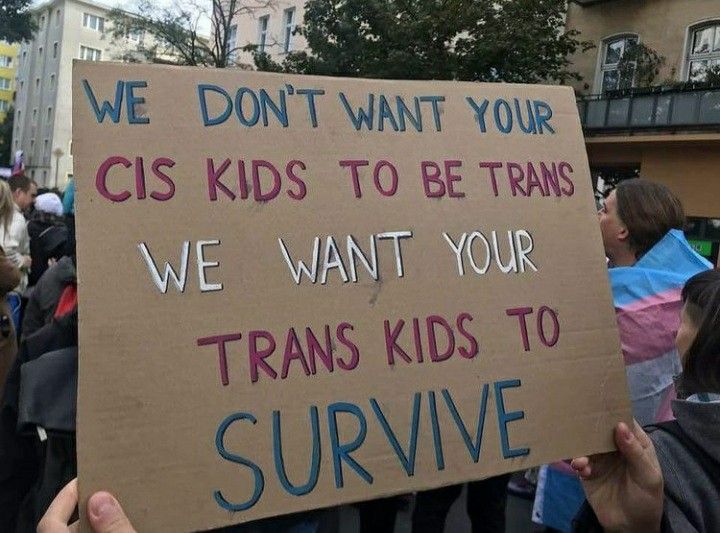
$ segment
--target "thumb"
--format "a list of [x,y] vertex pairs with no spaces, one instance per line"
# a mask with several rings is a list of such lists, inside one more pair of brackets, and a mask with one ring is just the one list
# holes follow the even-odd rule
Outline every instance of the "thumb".
[[106,492],[99,492],[92,495],[88,502],[88,517],[94,533],[136,533],[129,520],[122,509],[118,501],[110,494]]
[[620,452],[627,462],[629,470],[634,477],[639,481],[645,480],[652,469],[652,466],[647,456],[644,444],[625,423],[619,423],[615,433],[615,440]]

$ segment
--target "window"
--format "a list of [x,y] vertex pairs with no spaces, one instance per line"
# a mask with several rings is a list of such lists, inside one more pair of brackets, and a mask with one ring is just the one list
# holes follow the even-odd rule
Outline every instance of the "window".
[[53,58],[57,58],[59,43],[57,42],[56,41],[53,45]]
[[709,69],[716,70],[720,73],[720,22],[715,24],[697,28],[692,32],[688,57],[688,81],[695,82],[699,82],[706,81]]
[[24,88],[24,80],[21,80],[19,83],[19,89],[21,92]]
[[38,56],[42,56],[43,52],[43,48],[41,45],[38,49]]
[[35,89],[37,90],[39,89],[40,79],[38,76],[35,80]]
[[22,60],[24,64],[27,55],[27,51],[25,49],[22,54]]
[[39,23],[40,28],[43,28],[46,20],[45,16],[43,14],[40,19],[40,25]]
[[9,108],[9,102],[5,100],[0,100],[0,112],[7,112]]
[[11,80],[10,78],[0,77],[0,90],[10,90],[11,88]]
[[237,53],[237,25],[232,25],[229,29],[228,34],[227,45],[227,49],[228,61],[235,61]]
[[51,74],[50,78],[49,87],[51,90],[54,89],[55,85],[55,74]]
[[30,150],[32,151],[34,150],[35,140],[36,139],[31,139],[30,142]]
[[35,123],[37,118],[37,108],[35,108],[33,109],[32,118],[32,122]]
[[83,26],[90,29],[101,32],[105,31],[104,30],[104,18],[94,15],[87,13],[83,13]]
[[139,42],[143,39],[144,35],[144,34],[143,30],[139,29],[132,29],[134,30],[129,30],[127,34],[127,38],[131,41],[135,42]]
[[621,36],[606,40],[603,47],[601,69],[601,88],[603,93],[607,91],[629,88],[633,85],[633,76],[621,72],[619,67],[623,56],[630,47],[638,43],[638,36]]
[[60,25],[61,17],[61,11],[59,8],[56,12],[55,22],[56,26],[58,26]]
[[0,67],[11,67],[12,65],[12,57],[10,56],[6,56],[2,55],[1,57],[0,55]]
[[46,117],[48,121],[50,121],[52,116],[52,108],[50,105],[47,109],[47,117]]
[[101,57],[101,50],[83,46],[80,46],[80,59],[92,61],[100,61]]
[[260,52],[265,52],[267,41],[267,37],[269,22],[269,15],[266,15],[259,18],[259,29],[258,44]]
[[44,141],[44,145],[43,152],[44,157],[48,157],[50,156],[49,147],[49,139],[45,139]]
[[284,53],[288,53],[291,49],[291,41],[293,34],[295,30],[295,8],[291,8],[284,11],[284,22],[283,26],[284,30],[283,49]]

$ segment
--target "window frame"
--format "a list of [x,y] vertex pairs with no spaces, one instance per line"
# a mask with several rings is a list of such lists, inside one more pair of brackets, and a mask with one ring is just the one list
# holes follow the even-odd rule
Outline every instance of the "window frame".
[[[599,94],[604,94],[607,92],[604,87],[605,72],[618,71],[618,67],[627,46],[627,42],[633,38],[638,45],[641,41],[639,34],[630,32],[623,32],[604,37],[601,41],[597,60],[595,81],[594,86],[594,93]],[[609,47],[613,43],[623,40],[623,48],[617,63],[606,64],[605,61]],[[633,87],[635,83],[634,76],[630,87]],[[617,90],[621,87],[617,87],[613,89],[608,90]]]
[[[720,66],[720,48],[714,49],[716,43],[720,43],[720,19],[716,18],[701,20],[687,27],[687,31],[685,47],[685,51],[683,56],[682,81],[691,83],[695,82],[700,83],[704,80],[691,80],[691,76],[693,63],[703,61],[712,62],[716,65]],[[708,28],[714,28],[711,50],[708,52],[694,53],[695,43],[697,33]]]
[[[79,59],[89,61],[102,61],[102,50],[81,44],[80,47]],[[83,50],[86,50],[99,53],[97,59],[94,58],[94,52],[91,58],[86,58],[83,54]]]
[[296,21],[296,14],[297,10],[294,6],[284,10],[283,15],[283,53],[286,54],[292,51],[291,41],[292,41],[293,34],[297,26]]
[[[104,32],[104,17],[87,12],[83,12],[83,27],[88,29],[102,33]],[[91,24],[91,20],[95,20],[95,25]]]
[[0,76],[0,80],[2,83],[0,85],[0,90],[12,90],[12,80],[13,79],[2,76],[1,78]]
[[226,45],[227,47],[227,60],[234,62],[237,58],[237,45],[238,25],[234,24],[230,26],[228,33],[228,37]]
[[257,43],[259,52],[266,52],[267,44],[267,38],[269,30],[270,15],[266,14],[258,18],[258,39]]

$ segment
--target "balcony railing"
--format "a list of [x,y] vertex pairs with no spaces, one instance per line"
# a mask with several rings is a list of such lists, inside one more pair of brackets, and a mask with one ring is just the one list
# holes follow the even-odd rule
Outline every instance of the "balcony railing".
[[619,132],[623,131],[632,132],[636,130],[720,130],[720,87],[698,88],[690,90],[657,87],[641,91],[634,90],[612,94],[580,97],[577,102],[583,127],[586,133]]

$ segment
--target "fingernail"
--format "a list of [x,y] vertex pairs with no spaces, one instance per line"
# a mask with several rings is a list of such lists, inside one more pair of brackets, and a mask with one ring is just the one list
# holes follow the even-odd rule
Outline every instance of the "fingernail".
[[99,521],[105,521],[112,517],[116,513],[119,508],[118,504],[114,497],[105,492],[100,492],[92,496],[89,503],[90,508],[89,511],[92,516]]

